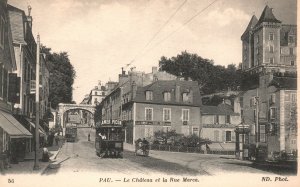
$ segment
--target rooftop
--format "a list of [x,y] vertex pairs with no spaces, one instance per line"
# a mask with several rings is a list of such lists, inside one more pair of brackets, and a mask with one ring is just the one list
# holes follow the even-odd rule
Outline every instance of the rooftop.
[[267,5],[266,6],[263,11],[262,14],[259,19],[257,23],[257,25],[262,24],[260,23],[267,22],[280,23],[282,22],[277,19],[276,18],[273,13],[273,9],[271,8]]

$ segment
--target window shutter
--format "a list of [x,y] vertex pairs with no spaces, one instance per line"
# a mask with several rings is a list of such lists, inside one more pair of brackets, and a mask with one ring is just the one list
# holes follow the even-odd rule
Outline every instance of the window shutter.
[[226,131],[223,130],[222,133],[222,141],[225,142],[226,142]]
[[19,105],[20,101],[20,78],[16,76],[18,75],[14,73],[10,73],[9,75],[9,79],[8,94],[9,92],[8,97],[8,101],[14,103],[18,103]]
[[230,140],[235,142],[236,140],[236,135],[235,131],[231,131],[231,135],[232,133],[231,137],[232,139]]

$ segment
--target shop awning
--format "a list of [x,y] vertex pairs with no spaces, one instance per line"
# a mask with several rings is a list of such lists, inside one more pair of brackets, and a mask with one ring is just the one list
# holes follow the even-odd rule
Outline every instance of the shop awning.
[[[44,130],[40,125],[39,128],[39,132],[41,136],[45,136],[46,134]],[[30,124],[31,126],[35,128],[35,123],[31,122],[29,119],[25,118]]]
[[32,136],[32,134],[21,124],[10,114],[6,112],[2,111],[0,111],[0,126],[4,131],[10,135],[10,138],[31,138]]

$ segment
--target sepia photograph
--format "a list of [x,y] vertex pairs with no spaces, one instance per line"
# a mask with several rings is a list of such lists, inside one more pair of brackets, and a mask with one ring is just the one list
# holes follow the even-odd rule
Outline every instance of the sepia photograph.
[[300,185],[298,176],[297,71],[297,0],[86,0],[0,0],[0,186],[30,187],[35,186],[181,186],[255,186],[290,187]]

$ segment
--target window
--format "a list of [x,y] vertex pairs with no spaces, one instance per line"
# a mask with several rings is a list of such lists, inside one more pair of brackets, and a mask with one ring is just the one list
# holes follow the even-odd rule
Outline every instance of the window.
[[266,142],[265,129],[265,125],[260,125],[259,132],[260,130],[259,134],[260,136],[259,135],[260,141],[261,142]]
[[183,92],[182,97],[183,102],[188,102],[189,100],[188,93],[184,93]]
[[294,55],[294,48],[289,48],[289,53],[290,55]]
[[229,124],[230,122],[230,115],[227,115],[226,118],[226,123]]
[[189,121],[189,109],[182,109],[182,121]]
[[290,35],[288,37],[289,43],[294,43],[294,36]]
[[164,92],[164,100],[165,102],[170,101],[171,101],[171,93],[169,92]]
[[259,50],[257,46],[256,51],[257,56],[259,54]]
[[97,98],[94,99],[94,104],[97,104],[98,102]]
[[274,58],[270,58],[270,64],[274,64]]
[[214,122],[215,124],[219,124],[219,116],[218,115],[214,115]]
[[148,121],[152,121],[153,119],[153,108],[145,108],[145,120]]
[[274,108],[270,108],[270,119],[275,119],[276,117],[276,108],[272,107]]
[[291,61],[291,66],[294,66],[295,64],[295,62],[293,61]]
[[105,96],[105,92],[102,92],[102,96]]
[[153,92],[151,91],[146,91],[146,100],[153,100]]
[[274,48],[273,45],[270,45],[269,48],[269,52],[272,53],[274,52]]
[[226,142],[232,141],[231,140],[231,131],[227,131],[225,132],[226,136]]
[[291,101],[295,103],[296,103],[296,94],[295,93],[291,93]]
[[97,92],[95,90],[95,95],[97,95]]
[[271,94],[271,96],[270,103],[273,104],[275,103],[276,99],[276,95],[275,94]]
[[0,46],[4,47],[2,46],[4,46],[4,42],[5,30],[5,23],[3,18],[1,16],[0,18]]
[[164,108],[163,111],[163,121],[171,121],[171,109],[169,108]]
[[269,33],[269,40],[272,41],[274,40],[274,33]]
[[256,36],[256,43],[259,43],[259,36]]

